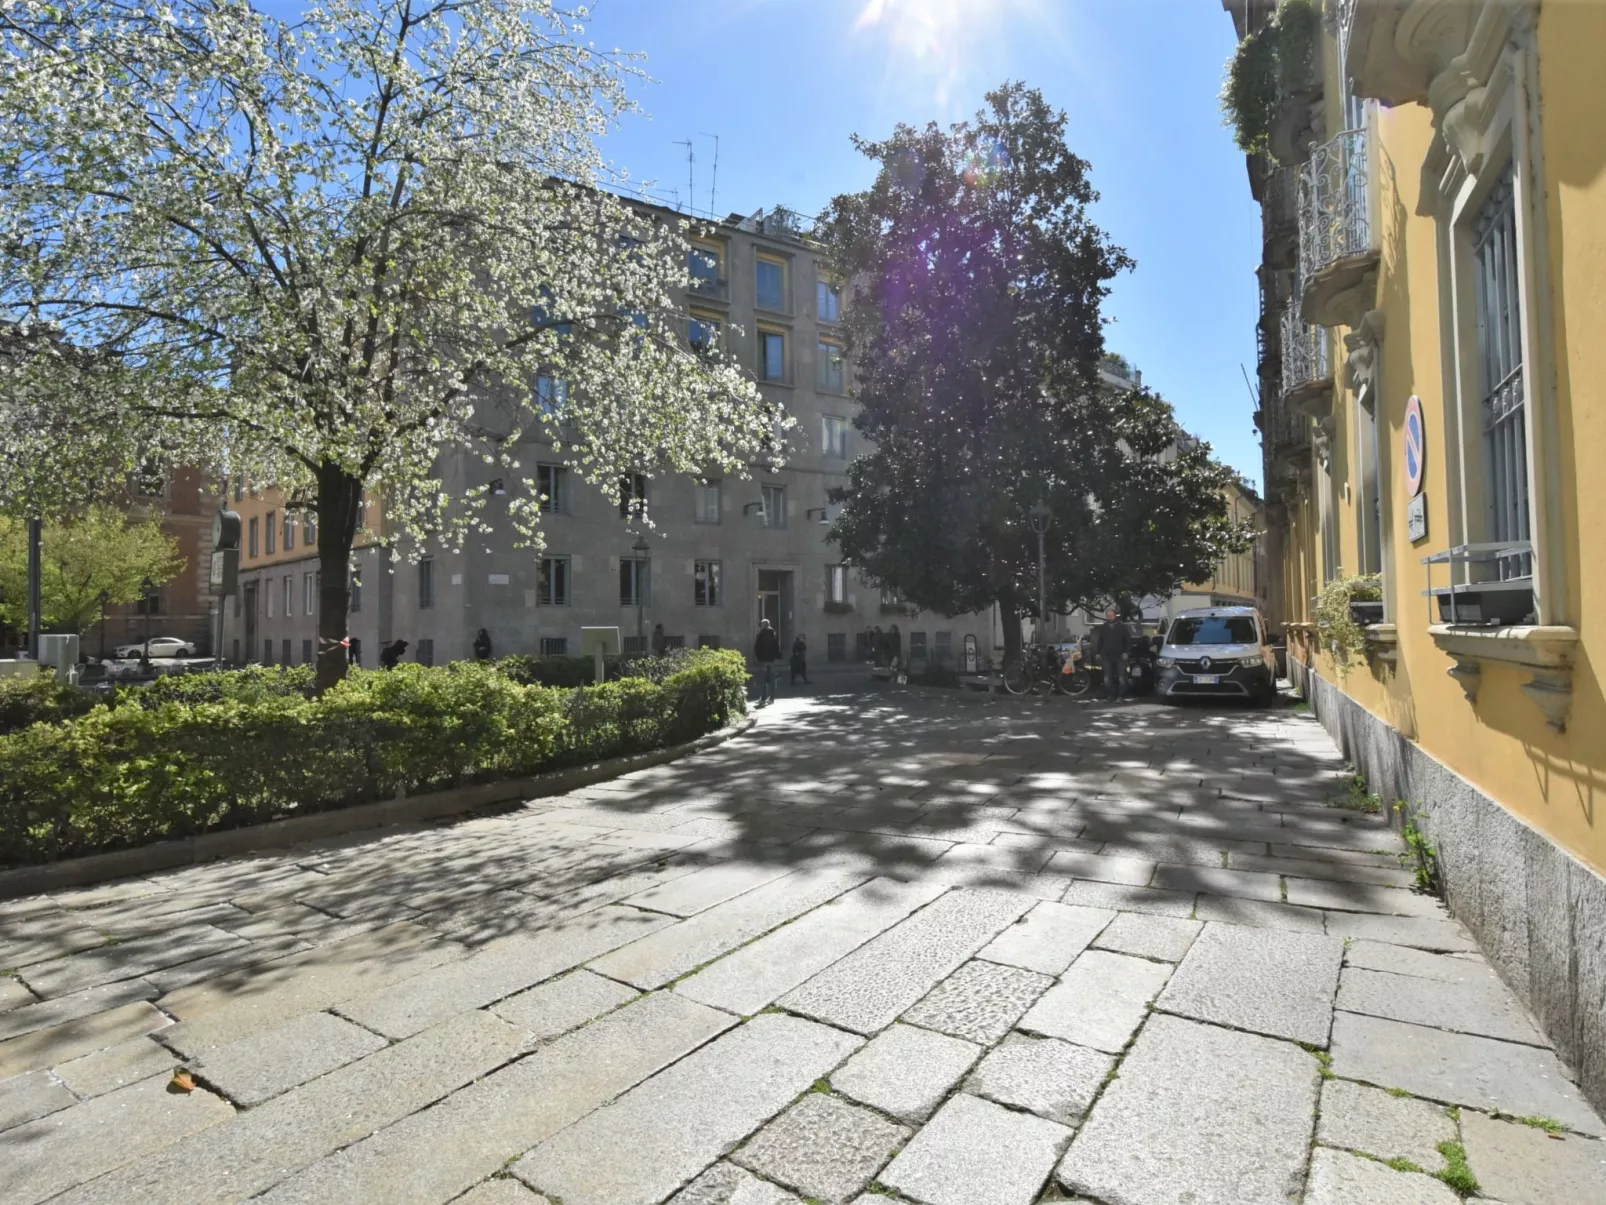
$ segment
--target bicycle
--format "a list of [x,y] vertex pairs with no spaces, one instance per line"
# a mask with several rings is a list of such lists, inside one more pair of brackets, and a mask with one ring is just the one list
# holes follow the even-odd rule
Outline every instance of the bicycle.
[[1070,662],[1062,661],[1057,649],[1047,645],[1029,645],[1024,648],[1019,656],[1006,665],[1003,675],[1003,686],[1009,694],[1022,695],[1045,687],[1047,692],[1080,695],[1088,689],[1090,679],[1077,654],[1073,654]]

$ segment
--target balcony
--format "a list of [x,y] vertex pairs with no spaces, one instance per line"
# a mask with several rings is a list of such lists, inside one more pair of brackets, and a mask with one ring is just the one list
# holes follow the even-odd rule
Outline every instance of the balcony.
[[1295,171],[1290,168],[1278,168],[1266,177],[1261,192],[1263,239],[1262,263],[1270,269],[1285,270],[1296,266],[1298,248],[1298,214],[1296,200]]
[[1300,307],[1304,321],[1314,326],[1354,326],[1374,304],[1379,254],[1373,243],[1369,199],[1367,130],[1348,130],[1313,150],[1309,161],[1301,167],[1298,182],[1299,267],[1303,285]]
[[690,291],[691,295],[700,299],[707,299],[724,302],[729,300],[729,283],[727,279],[714,275],[695,274]]
[[1289,410],[1320,420],[1331,413],[1333,382],[1325,330],[1304,324],[1295,309],[1291,307],[1284,312],[1281,325],[1283,401]]

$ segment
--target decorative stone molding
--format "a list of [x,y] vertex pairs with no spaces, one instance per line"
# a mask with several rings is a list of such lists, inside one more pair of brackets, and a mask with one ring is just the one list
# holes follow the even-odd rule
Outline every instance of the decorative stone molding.
[[1379,352],[1384,333],[1385,321],[1384,311],[1373,309],[1364,314],[1355,328],[1343,337],[1347,355],[1343,378],[1345,384],[1351,391],[1359,393],[1369,388],[1369,396],[1375,398],[1377,394]]
[[1363,629],[1368,656],[1380,662],[1391,665],[1397,662],[1399,651],[1399,635],[1397,625],[1392,623],[1369,624]]
[[1534,625],[1499,628],[1483,628],[1438,624],[1427,630],[1437,646],[1452,656],[1457,663],[1447,671],[1461,683],[1469,701],[1475,702],[1484,663],[1492,662],[1517,666],[1532,673],[1531,680],[1520,689],[1540,707],[1550,727],[1559,732],[1565,731],[1572,693],[1572,669],[1579,638],[1577,630],[1567,626]]

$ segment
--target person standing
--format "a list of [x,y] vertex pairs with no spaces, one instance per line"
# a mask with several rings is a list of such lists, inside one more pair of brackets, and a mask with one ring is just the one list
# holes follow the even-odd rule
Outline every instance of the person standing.
[[473,643],[473,650],[476,660],[483,662],[490,660],[492,653],[492,644],[487,629],[481,627]]
[[656,657],[663,657],[667,649],[667,637],[662,623],[656,623],[651,636],[651,652]]
[[871,642],[872,662],[876,668],[880,668],[885,662],[885,652],[886,638],[880,626],[876,624],[873,629]]
[[901,668],[902,646],[900,629],[897,624],[892,624],[888,633],[888,650],[889,662],[895,675]]
[[782,656],[778,637],[769,620],[762,618],[754,649],[754,658],[760,667],[760,703],[773,703],[775,696],[775,679],[774,666]]
[[1116,607],[1112,606],[1105,611],[1105,622],[1094,632],[1094,646],[1102,665],[1106,697],[1111,701],[1118,701],[1125,694],[1125,658],[1131,646],[1131,634],[1127,625],[1118,619]]
[[806,660],[807,648],[804,636],[800,633],[795,639],[791,648],[790,670],[791,674],[790,685],[795,686],[799,677],[802,677],[804,684],[808,684]]

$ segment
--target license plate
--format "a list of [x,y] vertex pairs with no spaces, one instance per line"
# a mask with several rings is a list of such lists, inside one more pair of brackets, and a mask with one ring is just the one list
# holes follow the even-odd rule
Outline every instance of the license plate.
[[1219,684],[1220,679],[1220,675],[1196,675],[1192,678],[1195,684],[1208,685],[1212,685]]

